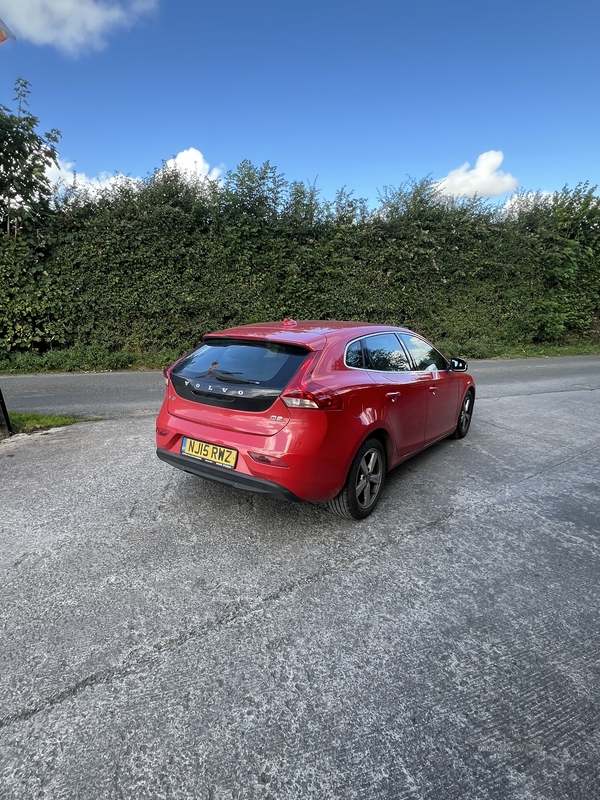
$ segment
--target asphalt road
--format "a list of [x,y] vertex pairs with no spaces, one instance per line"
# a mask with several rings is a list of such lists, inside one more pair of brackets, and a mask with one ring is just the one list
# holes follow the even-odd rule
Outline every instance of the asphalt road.
[[141,371],[137,372],[113,372],[74,374],[0,375],[0,385],[9,411],[17,411],[75,415],[79,417],[111,419],[156,415],[164,395],[164,387],[162,371]]
[[[71,374],[0,375],[0,385],[9,410],[76,415],[80,417],[99,417],[110,419],[157,414],[164,392],[163,379],[160,371]],[[470,369],[478,385],[478,398],[485,399],[536,393],[553,393],[578,389],[600,389],[600,356],[585,356],[497,361],[470,361]]]
[[63,411],[106,419],[0,443],[0,798],[8,798],[345,798],[528,800],[600,797],[600,633],[599,629],[600,521],[600,357],[473,363],[478,392],[472,428],[466,440],[442,442],[393,471],[375,515],[362,523],[344,522],[317,506],[280,503],[204,482],[159,463],[153,452],[153,416],[163,395],[160,373],[113,373],[78,376],[0,376],[9,409]]

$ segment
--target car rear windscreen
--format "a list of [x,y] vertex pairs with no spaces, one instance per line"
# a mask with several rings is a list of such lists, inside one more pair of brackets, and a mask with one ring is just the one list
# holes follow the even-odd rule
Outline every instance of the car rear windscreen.
[[183,398],[196,402],[239,410],[260,412],[268,409],[290,381],[309,353],[305,348],[290,344],[222,338],[210,338],[199,348],[180,362],[170,374],[175,391]]

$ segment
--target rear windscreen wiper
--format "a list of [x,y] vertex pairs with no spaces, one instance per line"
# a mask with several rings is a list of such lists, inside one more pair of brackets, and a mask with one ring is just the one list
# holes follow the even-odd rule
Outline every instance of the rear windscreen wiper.
[[[249,384],[260,385],[260,381],[254,381],[239,377],[235,377],[238,373],[226,371],[211,370],[211,375],[215,377],[216,379],[224,382],[228,382],[242,384]],[[210,377],[207,373],[206,377]]]

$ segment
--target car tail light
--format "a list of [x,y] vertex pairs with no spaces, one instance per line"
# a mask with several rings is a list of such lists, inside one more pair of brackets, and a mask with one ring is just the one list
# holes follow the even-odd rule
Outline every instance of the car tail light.
[[312,408],[319,409],[338,410],[342,408],[342,400],[341,396],[328,389],[311,384],[305,387],[285,392],[281,398],[286,405],[291,408]]
[[273,466],[288,468],[288,466],[282,459],[275,456],[266,455],[262,453],[257,453],[248,451],[248,454],[255,462],[268,465]]
[[342,408],[342,397],[332,390],[310,381],[310,376],[320,351],[315,351],[309,355],[292,381],[281,395],[281,399],[288,408],[306,408],[334,410]]
[[167,369],[165,369],[164,371],[163,369],[164,382],[167,387],[169,383],[169,373]]

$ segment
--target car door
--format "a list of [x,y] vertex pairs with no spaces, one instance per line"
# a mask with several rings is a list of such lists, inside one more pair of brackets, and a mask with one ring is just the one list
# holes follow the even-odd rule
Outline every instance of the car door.
[[450,366],[444,357],[429,343],[420,337],[413,334],[399,334],[401,340],[409,352],[414,363],[414,374],[420,375],[425,382],[426,387],[427,405],[425,440],[426,445],[452,432],[456,427],[458,407],[458,394],[459,388],[456,374],[451,371]]
[[369,335],[363,338],[362,343],[365,367],[377,385],[385,411],[394,435],[396,451],[399,457],[405,457],[424,447],[427,404],[427,376],[423,376],[411,370],[411,365],[406,352],[393,332]]

